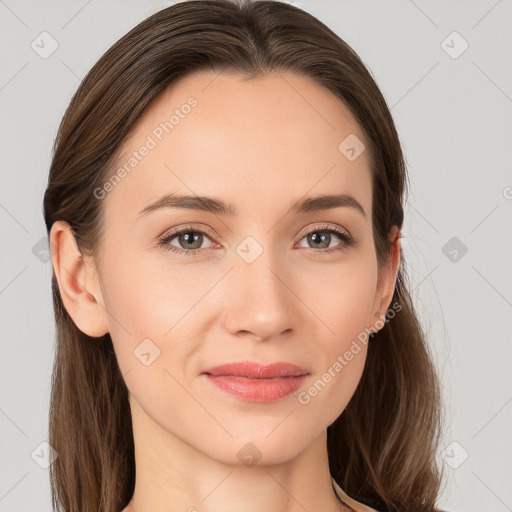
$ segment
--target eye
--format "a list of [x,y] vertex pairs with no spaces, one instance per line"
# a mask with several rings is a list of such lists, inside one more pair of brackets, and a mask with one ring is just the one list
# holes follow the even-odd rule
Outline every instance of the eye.
[[[184,253],[194,256],[201,253],[200,249],[205,239],[210,239],[211,234],[207,231],[187,226],[185,227],[167,234],[158,241],[158,246],[179,254]],[[179,246],[173,245],[171,242],[176,238]]]
[[[323,226],[318,226],[313,230],[308,232],[301,240],[301,241],[305,239],[308,244],[310,244],[309,248],[318,249],[323,249],[315,252],[329,253],[344,250],[354,245],[355,242],[352,236],[347,232],[338,226],[322,225]],[[332,246],[331,244],[336,238],[342,242]]]

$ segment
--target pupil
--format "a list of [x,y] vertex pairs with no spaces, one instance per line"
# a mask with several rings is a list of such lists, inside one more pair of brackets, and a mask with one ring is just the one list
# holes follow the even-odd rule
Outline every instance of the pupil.
[[328,233],[322,233],[319,235],[316,233],[314,233],[310,235],[310,239],[315,243],[323,243],[324,245],[323,247],[327,247],[329,246],[329,242],[325,245],[325,240],[326,238],[330,239],[330,234]]
[[186,233],[182,234],[182,238],[184,239],[186,244],[193,244],[194,242],[194,238],[195,238],[196,245],[198,240],[199,240],[199,244],[197,246],[198,248],[201,244],[201,239],[202,235],[199,233],[188,232],[190,233]]

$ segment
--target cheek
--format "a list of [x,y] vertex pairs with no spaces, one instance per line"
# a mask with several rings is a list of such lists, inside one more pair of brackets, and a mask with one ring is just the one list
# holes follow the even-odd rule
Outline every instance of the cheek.
[[315,378],[297,397],[298,402],[311,417],[323,418],[327,424],[332,423],[347,405],[356,389],[364,369],[367,354],[368,330],[372,320],[377,275],[375,262],[371,255],[364,255],[346,265],[340,264],[330,272],[319,268],[316,274],[314,268],[309,270],[307,280],[303,282],[304,296],[308,297],[310,307],[321,320],[316,341],[314,349],[318,363]]
[[[135,382],[133,377],[141,372],[142,381],[146,381],[147,377],[158,378],[168,370],[172,373],[183,373],[192,352],[196,350],[202,322],[198,317],[199,312],[204,311],[200,299],[205,296],[217,279],[218,270],[213,277],[211,271],[198,269],[191,270],[169,265],[165,258],[147,258],[143,254],[133,257],[126,255],[106,258],[103,273],[103,282],[110,333],[118,361],[123,375],[133,370],[131,381]],[[149,366],[144,366],[144,361],[153,361]]]
[[324,335],[317,337],[314,348],[314,356],[317,361],[314,376],[296,397],[303,414],[311,418],[317,418],[322,424],[327,426],[334,422],[350,401],[361,379],[367,355],[368,331],[371,302],[367,296],[373,287],[368,282],[365,286],[359,281],[353,290],[347,286],[343,292],[331,293],[332,302],[325,302],[324,321],[333,332],[323,329]]
[[[196,301],[204,282],[199,281],[196,288],[187,285],[182,272],[153,268],[147,262],[130,260],[109,259],[116,262],[104,271],[104,284],[109,315],[110,334],[120,369],[129,391],[148,415],[153,417],[159,410],[163,418],[176,417],[176,412],[183,409],[190,399],[180,384],[184,382],[183,374],[186,370],[187,363],[194,348],[193,335],[187,331],[187,313],[192,316],[191,307]],[[179,333],[179,343],[175,342]]]
[[201,268],[185,269],[177,265],[170,265],[164,257],[153,258],[146,256],[142,253],[137,256],[134,249],[135,256],[126,253],[121,257],[105,259],[113,263],[105,265],[103,279],[108,297],[108,310],[111,314],[110,323],[115,332],[129,332],[132,337],[141,335],[145,337],[152,335],[160,339],[185,315],[208,289],[206,281],[201,278],[202,272]]
[[325,266],[310,266],[303,279],[301,286],[304,301],[318,317],[324,325],[322,330],[328,353],[332,356],[333,351],[341,350],[347,342],[356,337],[361,331],[370,326],[372,320],[377,278],[376,263],[370,254],[359,253],[358,257],[333,265],[329,269]]

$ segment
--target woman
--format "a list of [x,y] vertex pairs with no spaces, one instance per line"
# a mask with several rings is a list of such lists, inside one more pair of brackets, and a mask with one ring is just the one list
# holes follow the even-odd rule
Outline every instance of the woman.
[[59,128],[44,203],[45,220],[51,244],[57,340],[50,413],[50,444],[59,455],[51,467],[53,505],[69,512],[95,510],[113,512],[195,510],[293,511],[297,510],[434,511],[442,479],[436,460],[441,420],[440,387],[426,342],[408,292],[400,242],[407,174],[400,143],[389,109],[373,78],[352,49],[320,21],[292,5],[271,1],[193,0],[172,5],[143,21],[109,49],[86,76],[73,98]]

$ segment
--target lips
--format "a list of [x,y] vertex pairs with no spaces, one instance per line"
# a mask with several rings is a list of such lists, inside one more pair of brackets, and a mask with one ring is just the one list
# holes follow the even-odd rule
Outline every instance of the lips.
[[275,402],[297,391],[310,373],[305,369],[293,364],[280,362],[266,365],[246,361],[217,366],[207,369],[203,373],[209,382],[222,391],[235,396],[239,399],[251,402]]
[[290,377],[296,377],[309,374],[307,370],[291,363],[280,362],[264,365],[248,361],[229,363],[207,369],[203,373],[215,376],[231,376],[244,377],[250,379],[270,379]]

